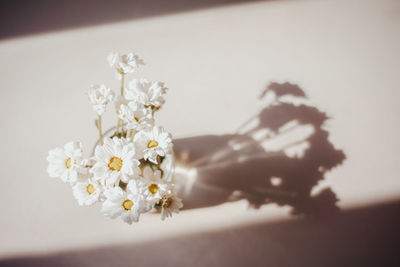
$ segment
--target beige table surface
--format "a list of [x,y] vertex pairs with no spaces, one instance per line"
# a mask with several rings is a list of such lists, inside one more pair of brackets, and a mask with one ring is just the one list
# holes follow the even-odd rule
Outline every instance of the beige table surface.
[[[46,156],[48,150],[71,140],[81,140],[88,156],[97,134],[93,124],[94,115],[84,93],[91,83],[105,83],[117,89],[118,84],[104,59],[109,51],[136,52],[148,63],[135,75],[165,82],[169,88],[167,103],[157,119],[178,139],[207,134],[230,134],[262,108],[263,104],[258,98],[263,89],[272,82],[297,84],[307,94],[310,103],[330,116],[324,128],[330,133],[329,141],[344,152],[347,158],[342,165],[327,173],[324,185],[329,185],[339,198],[338,204],[343,210],[397,199],[400,195],[400,130],[399,123],[400,1],[362,1],[273,1],[237,4],[201,10],[17,38],[0,40],[0,120],[2,141],[0,195],[0,257],[50,253],[60,251],[162,240],[170,238],[282,220],[293,220],[288,207],[279,207],[273,204],[264,206],[260,209],[249,209],[246,200],[214,206],[187,210],[162,223],[156,215],[144,215],[139,223],[132,226],[100,216],[99,207],[79,207],[72,197],[70,188],[58,180],[48,178],[46,171]],[[111,114],[104,123],[111,125],[113,118]]]

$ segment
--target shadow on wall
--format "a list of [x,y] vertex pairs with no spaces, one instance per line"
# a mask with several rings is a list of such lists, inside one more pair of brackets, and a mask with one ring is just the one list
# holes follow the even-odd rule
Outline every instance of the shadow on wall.
[[245,2],[244,0],[206,0],[198,1],[176,0],[136,0],[132,1],[128,0],[115,0],[111,1],[105,0],[59,0],[55,1],[49,0],[38,0],[34,1],[26,0],[4,0],[0,2],[0,25],[2,25],[0,32],[0,39],[14,37],[22,35],[62,30],[71,28],[115,22],[134,19],[140,19],[148,17],[208,8],[218,7],[220,6]]
[[337,198],[334,192],[328,187],[315,192],[314,187],[323,180],[326,172],[341,164],[345,158],[343,151],[336,149],[328,139],[329,133],[322,127],[328,118],[326,114],[309,104],[304,91],[296,85],[288,83],[281,84],[271,83],[260,97],[265,103],[265,107],[255,116],[251,118],[234,134],[220,135],[207,135],[174,140],[177,160],[176,178],[185,205],[184,209],[191,209],[218,205],[226,202],[247,199],[251,207],[257,208],[265,204],[272,203],[291,206],[293,214],[319,215],[333,212],[337,210]]
[[190,266],[195,267],[205,266],[232,267],[254,266],[307,267],[342,267],[346,266],[353,267],[400,266],[400,260],[398,249],[400,215],[400,200],[390,203],[340,212],[326,220],[312,220],[304,218],[299,218],[271,223],[263,223],[223,229],[200,233],[127,245],[113,246],[85,250],[83,249],[53,254],[4,259],[0,259],[0,266],[47,267],[47,266],[68,267],[72,266],[99,267],[119,266],[164,267]]

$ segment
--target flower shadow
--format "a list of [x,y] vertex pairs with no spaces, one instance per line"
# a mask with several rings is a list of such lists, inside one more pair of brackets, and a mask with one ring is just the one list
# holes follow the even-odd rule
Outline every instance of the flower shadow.
[[327,214],[338,210],[336,203],[338,199],[332,189],[326,186],[322,189],[318,189],[317,185],[324,180],[327,172],[344,161],[345,155],[343,151],[335,148],[328,138],[330,134],[324,128],[324,123],[329,119],[327,115],[308,103],[307,96],[299,86],[288,83],[272,83],[260,94],[260,99],[267,102],[264,108],[255,116],[249,119],[236,133],[223,135],[207,135],[176,139],[174,143],[176,152],[176,178],[180,193],[184,199],[185,209],[192,209],[218,205],[226,202],[244,199],[248,200],[250,207],[257,208],[265,204],[273,203],[292,207],[292,213],[297,214],[316,215]]

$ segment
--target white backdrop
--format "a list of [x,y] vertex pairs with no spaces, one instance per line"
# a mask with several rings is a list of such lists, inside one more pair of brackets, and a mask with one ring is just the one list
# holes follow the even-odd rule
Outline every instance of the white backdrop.
[[[325,128],[330,132],[329,140],[346,154],[347,158],[343,165],[332,170],[325,178],[340,199],[339,206],[344,209],[398,198],[400,193],[399,166],[400,130],[398,117],[400,44],[400,3],[396,1],[275,1],[233,5],[204,10],[18,38],[0,41],[0,119],[2,143],[0,193],[1,210],[0,221],[0,256],[4,257],[124,243],[131,243],[220,229],[285,218],[290,219],[287,208],[279,208],[274,205],[266,206],[258,210],[248,210],[245,201],[186,211],[166,222],[160,222],[158,216],[142,216],[141,223],[131,226],[99,215],[99,207],[79,207],[72,196],[70,188],[58,180],[48,178],[46,171],[47,150],[73,140],[82,140],[88,156],[97,135],[93,120],[95,116],[84,94],[91,83],[105,83],[117,89],[118,84],[104,59],[110,51],[135,52],[148,63],[136,75],[165,82],[170,89],[165,107],[159,115],[159,122],[177,138],[206,134],[231,134],[250,117],[258,112],[262,105],[257,97],[269,82],[289,82],[297,84],[304,90],[312,103],[331,117]],[[110,125],[114,118],[110,115],[103,124]]]

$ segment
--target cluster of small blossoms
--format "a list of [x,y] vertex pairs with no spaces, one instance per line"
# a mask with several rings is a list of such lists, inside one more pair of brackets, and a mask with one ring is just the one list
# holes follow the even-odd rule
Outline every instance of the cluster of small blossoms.
[[[167,167],[165,163],[173,155],[171,135],[162,127],[155,125],[154,114],[161,108],[165,101],[164,96],[167,90],[163,83],[149,81],[145,79],[132,79],[125,88],[125,75],[132,73],[140,66],[144,64],[140,58],[132,53],[121,55],[117,53],[111,53],[107,59],[121,83],[121,94],[117,98],[111,88],[104,85],[94,85],[90,87],[87,93],[94,110],[98,116],[96,123],[99,133],[99,141],[91,158],[83,158],[82,146],[80,142],[69,142],[62,148],[57,148],[50,150],[47,158],[49,165],[47,170],[50,177],[58,178],[72,186],[73,195],[77,200],[79,205],[92,205],[98,202],[102,203],[101,212],[108,217],[115,218],[121,216],[122,220],[130,224],[139,220],[140,214],[154,210],[160,212],[162,220],[178,212],[183,205],[174,187],[172,175],[166,175],[172,171],[171,164]],[[108,105],[113,103],[119,120],[111,137],[104,137],[101,124],[101,119]]]

